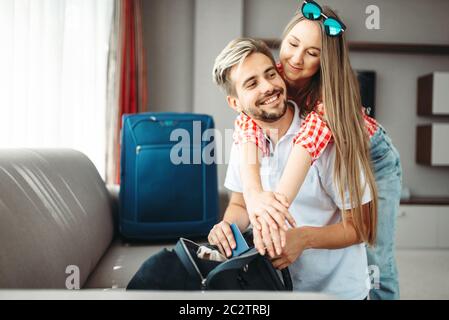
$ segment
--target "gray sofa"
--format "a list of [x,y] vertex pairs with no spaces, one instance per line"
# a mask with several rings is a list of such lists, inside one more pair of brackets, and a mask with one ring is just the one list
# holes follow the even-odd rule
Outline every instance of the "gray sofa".
[[[120,238],[117,225],[118,217],[118,187],[107,188],[92,162],[80,152],[66,149],[48,149],[44,150],[20,149],[18,150],[0,150],[0,300],[8,299],[200,299],[228,300],[233,299],[330,299],[325,295],[313,293],[248,292],[191,292],[125,291],[126,286],[141,264],[150,256],[165,247],[173,247],[176,242],[150,243],[129,243]],[[85,290],[67,290],[67,282],[73,275],[72,265],[79,269],[79,287]],[[224,192],[220,197],[221,213],[227,204],[228,198]]]
[[80,152],[65,149],[43,150],[19,149],[19,150],[0,150],[0,289],[11,288],[42,288],[65,289],[68,277],[74,274],[71,266],[76,266],[79,271],[79,284],[81,288],[124,288],[144,260],[162,248],[174,246],[174,242],[156,243],[127,243],[118,236],[118,187],[107,188],[95,167],[87,157]]

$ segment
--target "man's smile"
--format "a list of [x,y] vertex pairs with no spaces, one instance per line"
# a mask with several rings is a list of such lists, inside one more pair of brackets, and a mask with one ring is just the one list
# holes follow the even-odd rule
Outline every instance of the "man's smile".
[[278,103],[280,99],[282,94],[282,90],[278,90],[278,91],[271,95],[263,99],[259,102],[259,105],[265,105],[276,104]]

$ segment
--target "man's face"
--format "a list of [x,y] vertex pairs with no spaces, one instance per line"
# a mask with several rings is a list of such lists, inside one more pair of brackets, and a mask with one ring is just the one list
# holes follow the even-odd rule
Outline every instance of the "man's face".
[[270,59],[266,55],[259,53],[253,53],[246,58],[242,64],[234,66],[231,70],[230,78],[235,87],[236,97],[228,96],[228,101],[230,105],[238,111],[242,111],[255,120],[259,120],[265,122],[274,122],[280,119],[286,113],[287,105],[286,87],[285,83]]

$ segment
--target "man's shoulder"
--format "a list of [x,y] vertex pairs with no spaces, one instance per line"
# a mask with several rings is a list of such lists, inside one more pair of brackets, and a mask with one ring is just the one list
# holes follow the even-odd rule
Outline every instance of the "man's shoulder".
[[240,164],[239,159],[240,161],[239,148],[237,144],[233,143],[232,144],[228,164],[224,185],[228,189],[234,192],[242,192],[242,185],[239,168]]

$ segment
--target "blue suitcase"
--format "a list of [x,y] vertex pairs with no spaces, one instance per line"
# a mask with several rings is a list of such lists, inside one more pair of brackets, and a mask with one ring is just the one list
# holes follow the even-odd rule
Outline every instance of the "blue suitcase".
[[217,171],[215,157],[215,141],[211,134],[214,124],[212,117],[207,115],[182,113],[144,113],[132,115],[124,115],[121,137],[121,142],[120,231],[123,236],[130,239],[152,240],[202,236],[207,235],[218,219],[218,192]]

